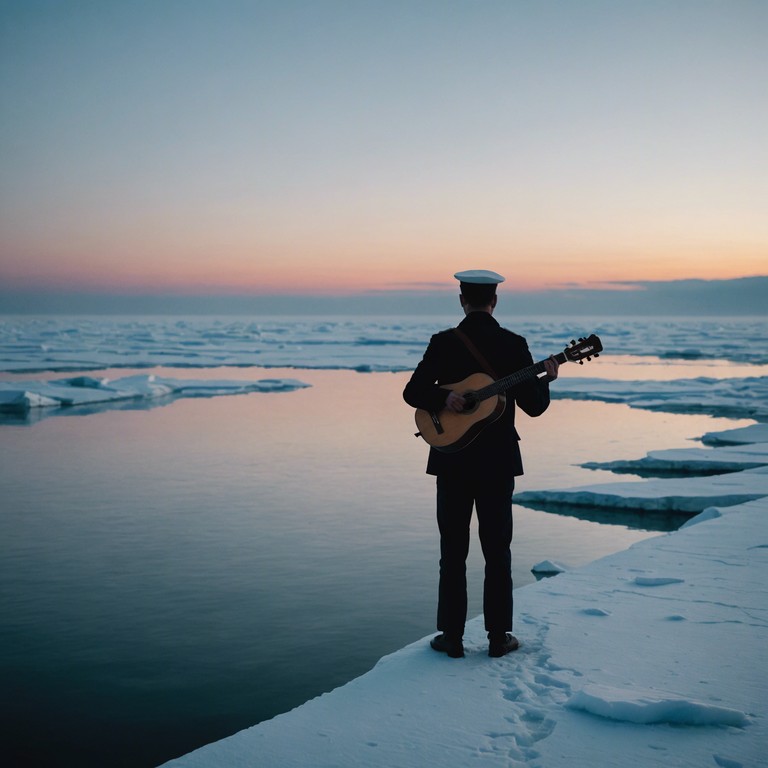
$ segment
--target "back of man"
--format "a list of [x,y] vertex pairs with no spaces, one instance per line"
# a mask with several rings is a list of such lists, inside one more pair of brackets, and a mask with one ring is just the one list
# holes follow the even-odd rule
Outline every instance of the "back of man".
[[[550,405],[548,387],[541,382],[532,380],[517,387],[507,398],[507,403],[501,418],[489,425],[468,446],[457,452],[444,452],[434,448],[430,449],[427,467],[427,474],[437,475],[455,472],[469,472],[513,477],[524,474],[515,423],[516,404],[531,416],[539,416]],[[470,350],[453,330],[447,330],[433,336],[423,358],[403,392],[404,398],[411,406],[431,411],[441,411],[445,405],[445,386],[456,383],[481,370],[481,366]],[[492,368],[496,380],[531,365],[533,361],[524,338],[501,327],[491,314],[483,311],[470,311],[457,327],[468,337]]]
[[[426,472],[437,477],[437,520],[440,533],[440,571],[437,626],[441,633],[431,641],[432,648],[456,658],[464,656],[463,637],[467,611],[466,560],[469,547],[469,529],[473,507],[478,515],[479,534],[486,565],[483,593],[485,624],[489,639],[489,656],[501,656],[518,648],[518,641],[507,631],[512,629],[512,588],[510,547],[512,536],[512,497],[515,477],[523,473],[515,421],[516,404],[531,416],[539,416],[550,405],[548,382],[557,377],[557,362],[548,360],[545,379],[533,378],[506,393],[506,406],[500,418],[489,424],[466,446],[453,453],[430,448]],[[460,335],[452,329],[434,335],[402,395],[411,406],[435,413],[445,410],[461,413],[466,403],[463,396],[449,387],[478,372],[485,372],[497,380],[534,363],[524,338],[501,327],[492,315],[496,305],[496,285],[505,279],[496,273],[483,270],[455,274],[461,285],[460,301],[466,316],[459,325]]]

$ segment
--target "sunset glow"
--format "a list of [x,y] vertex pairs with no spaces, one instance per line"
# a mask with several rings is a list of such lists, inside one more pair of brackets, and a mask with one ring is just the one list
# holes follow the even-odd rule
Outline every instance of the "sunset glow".
[[507,290],[527,291],[690,278],[721,279],[768,274],[768,107],[766,103],[768,5],[753,3],[583,3],[546,5],[489,1],[474,4],[206,3],[193,13],[185,3],[5,3],[0,13],[1,165],[0,280],[5,287],[134,292],[319,294],[450,287],[452,272],[469,267],[492,268],[508,276]]

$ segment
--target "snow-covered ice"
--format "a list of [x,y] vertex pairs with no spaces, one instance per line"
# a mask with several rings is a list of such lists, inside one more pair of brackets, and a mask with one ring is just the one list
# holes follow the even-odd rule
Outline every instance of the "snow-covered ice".
[[535,506],[542,502],[549,505],[566,504],[571,505],[608,508],[673,512],[695,514],[710,506],[721,505],[733,505],[768,495],[768,466],[732,473],[710,476],[698,476],[687,478],[667,478],[594,484],[561,489],[523,491],[515,496],[518,504]]
[[545,575],[553,575],[564,572],[568,570],[566,566],[560,563],[549,560],[544,560],[532,566],[531,570],[534,574]]
[[607,402],[621,402],[637,408],[678,413],[699,413],[736,418],[751,418],[768,421],[768,376],[757,376],[745,378],[719,379],[704,377],[666,381],[643,380],[621,381],[593,378],[561,378],[552,395],[558,398],[600,400]]
[[701,438],[702,442],[710,446],[755,444],[764,443],[768,443],[768,423],[757,423],[741,428],[708,433],[704,434]]
[[[481,616],[469,622],[465,636],[466,658],[455,660],[431,651],[425,638],[381,660],[369,673],[298,708],[165,764],[171,768],[212,768],[216,766],[278,765],[283,768],[381,766],[524,766],[584,768],[615,765],[660,768],[668,766],[743,768],[766,765],[768,654],[768,482],[758,488],[754,478],[768,478],[757,469],[727,474],[733,489],[713,492],[705,510],[676,532],[644,540],[625,551],[515,591],[515,631],[522,644],[520,651],[500,659],[489,659]],[[703,505],[701,478],[693,477],[670,486],[659,479],[600,486],[600,494],[615,503],[623,497],[648,508],[682,506],[694,510]],[[740,496],[754,496],[750,502],[735,503]]]
[[768,465],[768,442],[764,443],[719,447],[721,448],[690,448],[650,451],[645,457],[638,459],[623,459],[605,462],[585,462],[581,466],[591,469],[605,469],[617,472],[639,472],[644,473],[677,472],[689,475],[700,473],[718,473],[736,471]]
[[41,413],[48,415],[64,408],[95,409],[103,410],[112,407],[119,407],[128,401],[134,404],[156,403],[163,398],[167,400],[188,397],[207,397],[255,392],[289,391],[310,386],[296,379],[227,380],[183,379],[158,376],[153,374],[140,374],[112,380],[85,376],[57,379],[50,381],[24,381],[0,382],[0,414],[27,415],[32,409],[41,409]]

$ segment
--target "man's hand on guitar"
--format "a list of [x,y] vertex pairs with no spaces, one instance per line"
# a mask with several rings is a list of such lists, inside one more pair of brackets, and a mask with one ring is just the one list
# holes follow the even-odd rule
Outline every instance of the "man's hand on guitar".
[[550,357],[544,360],[543,363],[547,378],[547,381],[553,381],[557,379],[558,375],[559,363],[554,356],[550,356]]
[[463,411],[465,406],[465,398],[456,392],[450,391],[446,399],[445,408],[454,412],[459,413]]
[[[422,408],[416,408],[415,420],[421,437],[432,447],[440,451],[455,452],[469,444],[486,425],[494,422],[504,413],[505,405],[504,393],[525,382],[540,377],[539,381],[549,382],[558,378],[559,366],[566,362],[582,363],[598,356],[604,349],[598,336],[592,334],[587,338],[581,337],[578,342],[574,340],[561,352],[495,381],[487,374],[475,373],[463,380],[441,387],[447,391],[442,413],[444,418],[433,412]],[[461,418],[452,418],[453,413],[461,414]],[[488,407],[482,404],[490,402]]]

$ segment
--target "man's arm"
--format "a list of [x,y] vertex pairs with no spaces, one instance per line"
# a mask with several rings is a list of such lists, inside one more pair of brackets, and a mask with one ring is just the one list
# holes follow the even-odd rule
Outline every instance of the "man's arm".
[[[544,360],[545,376],[523,383],[514,389],[515,401],[526,414],[533,417],[538,416],[545,412],[550,403],[549,382],[557,379],[559,365],[554,356]],[[533,364],[533,359],[526,344],[523,357],[530,361],[520,367],[526,367]]]
[[439,364],[440,354],[438,350],[439,345],[433,335],[422,359],[416,368],[403,392],[403,397],[408,404],[415,408],[420,408],[433,412],[437,412],[449,406],[452,410],[460,410],[463,405],[463,398],[447,389],[439,386],[436,383],[439,377]]

